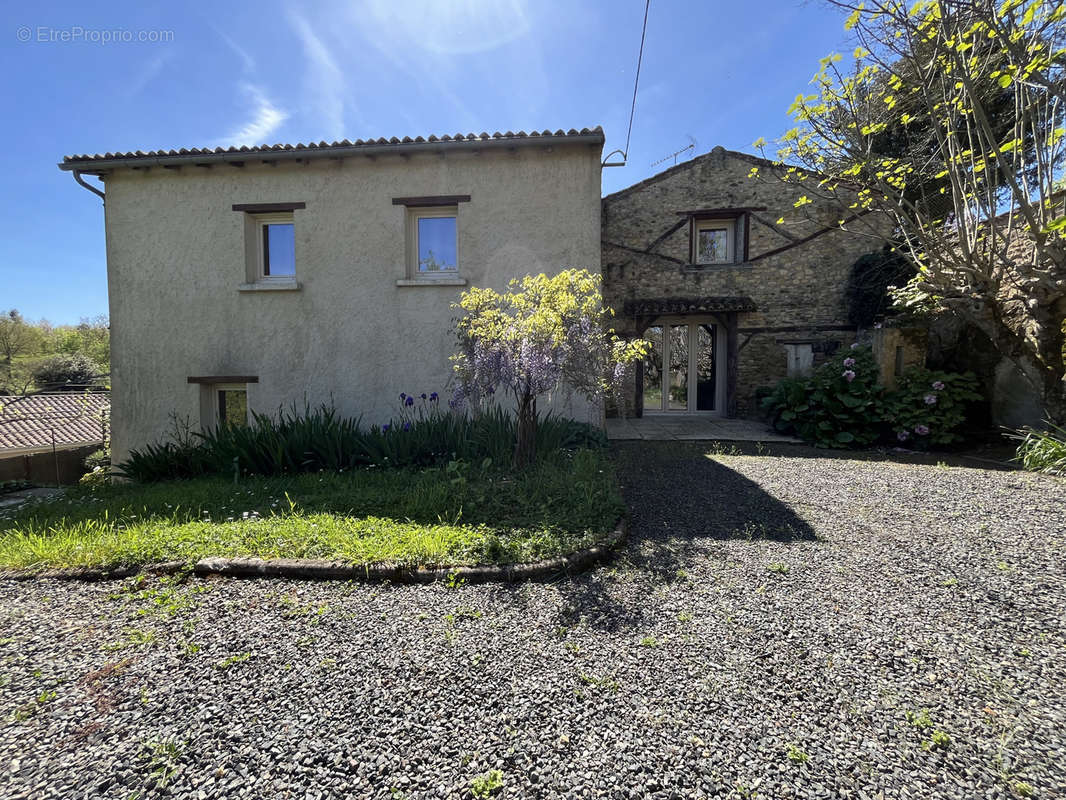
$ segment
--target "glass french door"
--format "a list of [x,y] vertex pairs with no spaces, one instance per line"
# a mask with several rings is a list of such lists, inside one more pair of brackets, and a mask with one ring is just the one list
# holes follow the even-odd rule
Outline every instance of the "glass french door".
[[721,404],[719,379],[721,371],[717,366],[719,346],[719,326],[714,321],[689,321],[664,321],[648,329],[643,336],[652,345],[644,361],[643,384],[643,405],[645,412],[718,412]]

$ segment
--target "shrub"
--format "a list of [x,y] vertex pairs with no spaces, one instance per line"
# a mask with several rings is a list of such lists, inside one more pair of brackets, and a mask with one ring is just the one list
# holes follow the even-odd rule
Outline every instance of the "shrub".
[[920,449],[933,445],[951,444],[962,439],[957,430],[966,420],[968,405],[982,398],[977,389],[977,380],[973,373],[963,374],[931,371],[926,369],[911,369],[898,378],[897,389],[885,394],[882,409],[882,416],[888,428],[888,439]]
[[[282,410],[275,416],[253,413],[252,425],[226,425],[201,433],[191,431],[177,419],[170,439],[153,443],[131,451],[128,459],[117,467],[117,473],[140,483],[210,474],[279,475],[322,470],[336,471],[361,466],[399,467],[440,465],[455,461],[504,464],[511,462],[516,434],[515,417],[497,406],[473,416],[454,410],[440,409],[436,393],[418,398],[401,394],[401,414],[384,425],[364,429],[357,420],[342,417],[331,407]],[[606,445],[606,436],[593,427],[549,414],[537,423],[536,447],[545,454]]]
[[900,377],[896,390],[887,391],[877,383],[877,371],[870,347],[854,347],[818,368],[809,379],[784,379],[761,401],[777,430],[794,433],[819,447],[864,447],[880,441],[922,449],[928,446],[950,444],[962,438],[957,429],[966,421],[968,404],[981,399],[973,373],[960,374],[917,369],[909,370]]
[[81,352],[72,354],[60,354],[44,359],[35,366],[32,375],[35,383],[39,388],[54,391],[79,390],[99,382],[102,375],[102,367]]
[[878,439],[880,432],[878,411],[882,389],[877,383],[877,370],[869,347],[854,347],[824,363],[808,378],[782,380],[762,402],[762,407],[769,415],[776,429],[785,432],[793,432],[817,446],[839,448],[868,446]]
[[1049,430],[1038,430],[1029,428],[1016,431],[1010,436],[1020,441],[1015,457],[1026,470],[1066,476],[1066,429],[1046,421]]
[[97,450],[85,457],[84,465],[87,470],[92,471],[99,467],[105,470],[109,469],[111,465],[111,455],[109,446],[101,449]]

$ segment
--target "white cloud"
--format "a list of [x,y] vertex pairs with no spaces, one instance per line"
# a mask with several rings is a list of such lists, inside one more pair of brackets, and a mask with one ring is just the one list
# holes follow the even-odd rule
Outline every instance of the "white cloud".
[[289,12],[290,24],[301,43],[307,60],[306,89],[313,105],[309,110],[329,138],[340,139],[344,137],[345,123],[344,119],[346,86],[344,74],[329,48],[315,32],[305,18],[294,12]]
[[246,145],[250,146],[268,143],[268,139],[289,117],[288,113],[274,106],[258,86],[244,85],[243,89],[252,99],[254,108],[252,116],[241,128],[228,135],[223,142],[224,145]]
[[173,51],[165,50],[146,63],[140,72],[126,87],[125,91],[128,98],[133,98],[138,94],[159,75],[166,64],[173,57]]

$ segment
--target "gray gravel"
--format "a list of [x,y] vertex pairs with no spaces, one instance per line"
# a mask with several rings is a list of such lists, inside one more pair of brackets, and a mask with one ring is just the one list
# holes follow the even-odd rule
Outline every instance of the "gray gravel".
[[1066,569],[1066,481],[1020,473],[817,457],[706,456],[699,445],[636,443],[617,447],[634,521],[631,542],[612,564],[570,581],[519,586],[399,587],[277,581],[194,580],[175,588],[157,579],[94,583],[0,582],[0,798],[469,797],[473,779],[499,769],[505,797],[688,798],[692,797],[851,798],[1066,796]]

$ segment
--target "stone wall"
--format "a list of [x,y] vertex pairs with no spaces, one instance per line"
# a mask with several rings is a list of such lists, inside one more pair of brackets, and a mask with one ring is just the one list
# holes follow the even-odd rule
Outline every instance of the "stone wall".
[[[787,344],[811,344],[815,367],[838,348],[848,346],[855,338],[855,328],[848,324],[844,291],[851,266],[859,256],[880,248],[878,224],[884,230],[885,221],[871,215],[848,221],[847,230],[840,230],[838,210],[815,201],[797,210],[794,203],[806,192],[802,184],[785,184],[769,173],[769,161],[719,148],[602,199],[602,262],[605,302],[616,310],[618,332],[628,336],[640,335],[652,319],[625,314],[626,303],[649,298],[749,298],[755,310],[733,314],[735,329],[735,385],[731,392],[730,410],[738,416],[758,416],[756,390],[787,376]],[[740,240],[746,231],[747,259],[743,258],[743,242],[739,242],[737,264],[706,266],[692,266],[689,217],[678,213],[703,209],[745,209],[737,227]],[[751,177],[753,166],[765,175]],[[627,397],[635,397],[636,386],[627,391]],[[633,403],[627,403],[626,413],[633,413]]]

